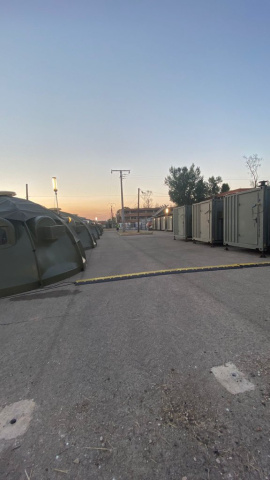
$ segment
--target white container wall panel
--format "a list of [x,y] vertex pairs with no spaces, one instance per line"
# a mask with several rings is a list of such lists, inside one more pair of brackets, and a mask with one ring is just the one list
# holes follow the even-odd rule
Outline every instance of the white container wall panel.
[[184,208],[182,207],[175,207],[173,210],[173,226],[174,240],[178,234],[179,230],[179,216],[178,214],[180,209]]
[[223,198],[217,199],[212,199],[201,202],[197,204],[192,204],[192,239],[194,240],[212,244],[217,243],[223,243]]
[[166,229],[166,217],[164,216],[165,217],[161,217],[160,220],[160,229],[163,231],[167,230]]
[[167,231],[173,231],[173,218],[172,216],[168,216],[167,219]]
[[174,237],[187,240],[187,239],[192,237],[192,206],[190,205],[187,205],[183,206],[177,207],[173,209],[173,227]]
[[192,205],[192,239],[208,243],[211,242],[211,228],[212,224],[211,219],[212,221],[211,212],[211,206],[210,201],[206,201],[208,202],[204,202]]
[[160,230],[160,217],[159,217],[157,218],[156,219],[156,230]]
[[152,220],[152,229],[155,230],[156,228],[156,220],[154,217]]
[[230,195],[224,196],[224,245],[230,245],[244,248],[257,249],[265,252],[270,245],[270,187],[264,187],[250,190]]

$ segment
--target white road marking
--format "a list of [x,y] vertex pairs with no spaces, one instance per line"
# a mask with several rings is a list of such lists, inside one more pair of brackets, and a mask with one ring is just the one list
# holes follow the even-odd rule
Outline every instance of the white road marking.
[[235,394],[243,393],[247,391],[255,390],[255,385],[247,380],[242,372],[240,372],[234,364],[229,362],[224,365],[212,368],[211,370],[212,372],[223,387],[227,389],[230,393]]
[[13,439],[19,436],[24,434],[27,430],[29,426],[35,406],[35,402],[32,400],[22,400],[7,406],[0,412],[0,440],[8,440]]

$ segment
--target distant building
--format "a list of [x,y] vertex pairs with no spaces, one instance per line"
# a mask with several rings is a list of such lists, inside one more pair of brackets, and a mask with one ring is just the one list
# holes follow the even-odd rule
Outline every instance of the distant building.
[[[125,223],[126,225],[127,223],[130,228],[134,228],[138,226],[138,216],[139,214],[139,218],[140,226],[142,227],[146,226],[146,224],[160,209],[160,207],[154,208],[153,207],[149,208],[144,207],[139,209],[138,211],[138,208],[131,208],[125,207],[124,210],[125,219]],[[117,223],[121,224],[122,222],[122,211],[123,210],[119,209],[116,214]]]

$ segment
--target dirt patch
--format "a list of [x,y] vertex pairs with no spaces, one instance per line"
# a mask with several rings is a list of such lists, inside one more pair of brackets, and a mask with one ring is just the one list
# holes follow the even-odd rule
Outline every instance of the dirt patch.
[[[269,478],[269,457],[268,453],[269,421],[265,425],[263,419],[259,425],[250,420],[245,414],[243,420],[242,403],[242,397],[235,398],[226,403],[222,401],[214,402],[206,395],[194,395],[194,391],[190,387],[190,383],[182,385],[177,373],[173,372],[168,378],[166,384],[160,386],[162,403],[161,416],[163,422],[177,432],[186,432],[187,441],[191,440],[192,444],[197,443],[198,453],[195,458],[197,465],[199,460],[208,474],[202,473],[200,478],[219,478],[220,474],[224,478],[237,479],[264,480]],[[259,406],[253,408],[260,410],[260,416],[264,417],[263,404],[255,403]],[[189,478],[195,478],[195,472],[191,470]],[[259,426],[264,423],[264,427]]]

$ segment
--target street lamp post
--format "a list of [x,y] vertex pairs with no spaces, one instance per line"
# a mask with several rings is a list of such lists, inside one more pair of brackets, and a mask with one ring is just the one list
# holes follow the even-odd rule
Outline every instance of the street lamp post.
[[53,191],[54,189],[56,201],[57,212],[59,215],[58,199],[57,194],[58,190],[57,185],[57,179],[56,177],[52,177]]
[[140,218],[139,214],[140,204],[140,194],[142,193],[143,195],[146,193],[139,188],[138,189],[138,228],[137,230],[139,234],[140,228]]

